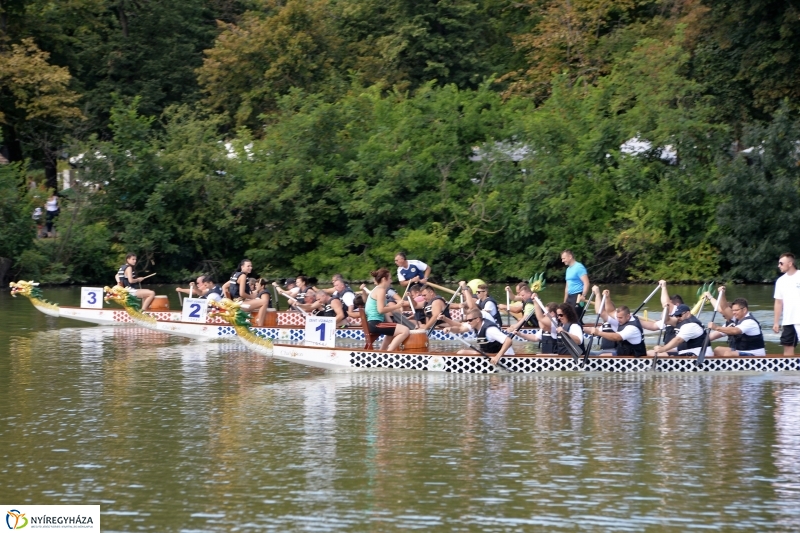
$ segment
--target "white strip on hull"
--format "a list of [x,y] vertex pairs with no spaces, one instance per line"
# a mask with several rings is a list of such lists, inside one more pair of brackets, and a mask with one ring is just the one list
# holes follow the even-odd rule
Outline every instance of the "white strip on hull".
[[[329,370],[347,371],[380,370],[415,370],[460,373],[493,373],[505,370],[522,373],[557,372],[652,372],[652,358],[648,357],[595,356],[590,357],[585,367],[570,356],[542,355],[520,355],[503,358],[501,364],[506,368],[502,369],[493,366],[486,357],[479,355],[468,355],[404,352],[392,353],[354,349],[305,347],[301,345],[275,344],[272,350],[272,357],[283,360]],[[657,370],[663,372],[771,372],[800,371],[800,357],[785,357],[776,355],[763,357],[708,357],[700,368],[696,365],[694,357],[658,357]],[[256,351],[269,355],[264,349]]]

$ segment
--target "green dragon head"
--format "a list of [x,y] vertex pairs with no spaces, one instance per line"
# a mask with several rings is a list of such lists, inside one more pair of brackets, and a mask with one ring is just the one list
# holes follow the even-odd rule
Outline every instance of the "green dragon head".
[[21,280],[23,281],[11,282],[9,285],[11,289],[11,294],[13,298],[19,295],[25,296],[33,300],[38,300],[41,302],[56,306],[58,305],[50,302],[44,298],[38,282]]
[[250,315],[240,308],[241,303],[225,298],[218,301],[209,300],[208,305],[209,315],[214,315],[219,316],[234,326],[239,326],[248,328],[251,327],[250,319]]
[[137,312],[141,312],[141,306],[140,301],[136,298],[125,288],[116,284],[114,287],[104,287],[105,299],[107,301],[112,301],[125,308],[130,308]]

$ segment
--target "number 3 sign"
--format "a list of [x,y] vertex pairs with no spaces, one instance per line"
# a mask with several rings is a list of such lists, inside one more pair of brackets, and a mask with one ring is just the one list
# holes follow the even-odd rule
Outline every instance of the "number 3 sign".
[[184,298],[183,303],[182,316],[181,320],[185,322],[190,322],[205,323],[207,318],[207,305],[208,301],[206,299],[198,298]]
[[103,309],[103,289],[101,288],[81,287],[81,308],[90,308]]
[[334,333],[336,328],[336,317],[306,316],[305,333],[305,345],[310,346],[335,347],[335,337]]

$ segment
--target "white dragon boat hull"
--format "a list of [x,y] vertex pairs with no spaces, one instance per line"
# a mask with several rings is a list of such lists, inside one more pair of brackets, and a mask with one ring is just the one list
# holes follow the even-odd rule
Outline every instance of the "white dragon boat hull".
[[[653,371],[653,357],[603,356],[591,356],[585,364],[570,356],[533,354],[526,354],[504,357],[498,367],[491,364],[488,358],[477,353],[473,355],[461,355],[454,353],[406,352],[385,352],[341,347],[331,348],[310,347],[297,344],[274,344],[272,350],[251,343],[240,337],[243,343],[258,353],[285,361],[333,371],[398,370],[432,371],[458,373],[493,373],[502,372],[525,373],[558,372],[645,372]],[[696,365],[696,357],[658,357],[656,370],[663,372],[775,372],[800,371],[800,357],[787,357],[775,355],[749,357],[707,357],[701,367]]]

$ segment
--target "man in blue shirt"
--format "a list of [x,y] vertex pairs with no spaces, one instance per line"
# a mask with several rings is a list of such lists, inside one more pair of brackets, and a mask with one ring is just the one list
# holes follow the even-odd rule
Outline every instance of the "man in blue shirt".
[[398,281],[402,286],[406,286],[410,283],[426,283],[429,279],[431,270],[429,266],[423,262],[418,260],[408,260],[404,252],[398,252],[394,259],[395,263],[398,267],[397,271]]
[[574,306],[577,304],[579,294],[585,301],[590,285],[587,271],[583,264],[577,262],[571,250],[566,249],[561,254],[561,260],[567,266],[566,275],[566,283],[564,301]]

